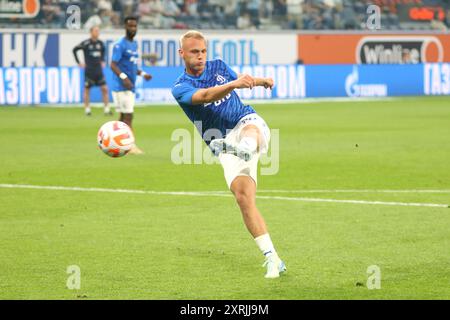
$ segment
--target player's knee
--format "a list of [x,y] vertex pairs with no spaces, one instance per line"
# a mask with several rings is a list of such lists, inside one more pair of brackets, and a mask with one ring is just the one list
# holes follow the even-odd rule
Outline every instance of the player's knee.
[[249,207],[253,205],[254,203],[254,196],[251,191],[248,190],[244,188],[239,188],[234,191],[234,194],[236,201],[240,207]]

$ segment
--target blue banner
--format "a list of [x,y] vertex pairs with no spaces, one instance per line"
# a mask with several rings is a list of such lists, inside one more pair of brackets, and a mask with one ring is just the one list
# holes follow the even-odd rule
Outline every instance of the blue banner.
[[56,67],[60,65],[60,52],[59,33],[18,33],[0,32],[0,66],[7,67]]
[[306,66],[307,82],[306,97],[375,97],[398,96],[423,95],[423,65],[411,65],[348,65],[318,66],[314,65]]
[[[327,97],[378,97],[436,95],[450,95],[450,64],[418,64],[414,65],[271,65],[233,67],[239,73],[247,73],[257,77],[272,77],[276,83],[272,91],[260,87],[252,90],[246,89],[236,90],[241,98],[252,100],[278,99],[282,100]],[[84,71],[77,67],[10,67],[0,69],[0,105],[38,105],[42,104],[61,105],[82,104],[82,93],[84,89]],[[136,102],[141,103],[175,102],[171,93],[172,85],[183,72],[183,67],[144,67],[145,71],[153,76],[152,81],[145,81],[139,76],[136,85]],[[91,102],[101,102],[101,96],[99,88],[91,88]],[[111,83],[112,71],[108,67],[104,70],[107,83]]]

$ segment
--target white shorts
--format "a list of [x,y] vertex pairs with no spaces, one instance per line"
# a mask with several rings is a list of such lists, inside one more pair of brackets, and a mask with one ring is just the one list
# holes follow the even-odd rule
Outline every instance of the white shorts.
[[239,143],[241,130],[246,126],[251,124],[259,128],[259,129],[262,134],[262,142],[258,153],[254,155],[251,160],[247,162],[234,155],[222,153],[219,154],[219,160],[224,170],[224,174],[226,182],[229,188],[234,179],[239,176],[250,176],[257,184],[257,171],[259,158],[261,153],[267,153],[268,151],[270,139],[270,129],[262,118],[254,112],[242,118],[238,123],[227,135],[225,139],[227,143],[235,145]]
[[116,107],[116,111],[120,113],[133,113],[134,111],[135,97],[135,93],[129,90],[125,91],[112,91],[112,95],[114,103]]

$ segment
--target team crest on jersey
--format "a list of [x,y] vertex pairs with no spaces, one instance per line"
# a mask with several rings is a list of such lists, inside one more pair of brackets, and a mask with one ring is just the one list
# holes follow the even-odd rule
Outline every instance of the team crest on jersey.
[[223,84],[227,82],[226,78],[223,76],[219,74],[216,74],[216,81],[221,84]]
[[[227,100],[231,98],[231,93],[230,93],[223,98],[219,100],[215,101],[211,103],[204,103],[203,107],[207,107],[214,104],[215,106],[219,106],[220,105]],[[215,74],[217,83],[216,86],[222,85],[228,82],[226,78],[223,76],[219,74]]]

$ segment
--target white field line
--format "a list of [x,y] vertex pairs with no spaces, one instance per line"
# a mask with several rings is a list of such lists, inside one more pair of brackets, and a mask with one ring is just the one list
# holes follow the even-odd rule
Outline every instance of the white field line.
[[[68,191],[93,192],[118,193],[140,194],[163,195],[194,196],[233,197],[229,192],[225,193],[219,192],[195,192],[173,191],[149,191],[139,190],[119,189],[97,188],[70,187],[60,186],[23,185],[23,184],[0,184],[0,188],[21,189],[57,190]],[[449,208],[449,204],[421,203],[393,202],[376,201],[354,200],[330,199],[314,198],[294,197],[272,196],[257,196],[258,199],[280,200],[289,201],[314,202],[337,203],[362,204],[373,205],[405,206],[422,207],[430,207]]]
[[[287,190],[265,189],[258,189],[258,194],[265,193],[276,193],[299,194],[330,193],[389,193],[393,194],[406,193],[418,194],[422,193],[435,194],[450,194],[450,189],[444,189],[440,190],[434,189],[408,189],[404,190],[388,189],[307,189]],[[229,191],[201,191],[204,193],[229,193]]]
[[426,207],[432,207],[449,208],[450,206],[447,204],[422,203],[393,202],[374,201],[356,200],[331,199],[315,198],[292,197],[272,196],[257,196],[257,198],[262,199],[283,200],[292,201],[315,202],[343,203],[358,204],[380,205],[399,206],[403,206]]
[[435,190],[431,189],[414,189],[400,190],[390,189],[392,190],[386,189],[302,189],[297,190],[258,190],[258,192],[269,193],[394,193],[392,194],[399,193],[428,193],[445,194],[450,193],[450,189]]

